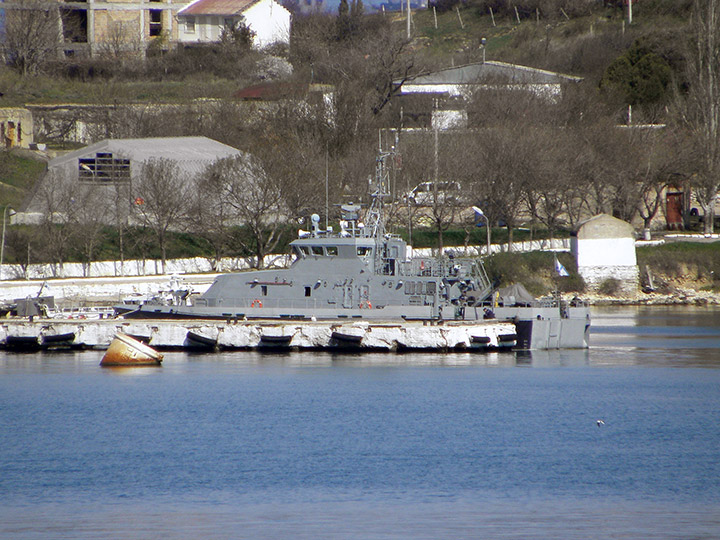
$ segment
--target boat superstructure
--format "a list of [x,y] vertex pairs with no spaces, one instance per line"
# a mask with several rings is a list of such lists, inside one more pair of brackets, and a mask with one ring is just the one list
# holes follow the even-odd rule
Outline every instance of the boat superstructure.
[[[380,152],[377,158],[375,175],[370,182],[371,201],[361,221],[362,206],[353,203],[342,205],[339,232],[328,226],[322,228],[318,214],[312,214],[310,231],[300,230],[298,238],[291,243],[293,259],[289,268],[230,273],[218,276],[208,290],[189,305],[165,305],[146,303],[123,316],[127,318],[251,320],[255,319],[329,321],[356,319],[391,321],[426,321],[432,325],[442,321],[479,321],[496,317],[501,320],[528,321],[519,340],[528,348],[544,348],[547,343],[575,347],[587,346],[589,319],[586,308],[566,307],[556,304],[537,308],[497,306],[498,313],[493,312],[493,287],[480,260],[444,254],[437,257],[413,257],[411,247],[399,236],[385,231],[383,211],[389,183],[387,162],[393,154],[389,152]],[[536,337],[533,328],[543,328],[541,337]],[[554,321],[541,324],[536,321]]]
[[330,227],[321,228],[319,215],[312,214],[310,231],[300,231],[299,238],[291,242],[293,260],[289,268],[233,273],[219,276],[207,291],[193,302],[193,306],[145,304],[127,317],[218,318],[222,319],[249,318],[305,318],[326,319],[349,318],[386,319],[406,318],[415,319],[482,319],[482,301],[490,296],[493,289],[479,260],[449,256],[417,258],[411,256],[411,249],[400,236],[386,232],[383,217],[384,200],[388,195],[385,161],[391,154],[382,152],[378,158],[370,205],[364,215],[364,222],[360,220],[361,205],[355,204],[341,205],[340,231],[335,231]]

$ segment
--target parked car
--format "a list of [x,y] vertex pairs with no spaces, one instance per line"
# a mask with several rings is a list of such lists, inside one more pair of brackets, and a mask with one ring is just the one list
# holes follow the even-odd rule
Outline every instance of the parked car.
[[435,204],[456,203],[461,199],[461,187],[458,182],[448,181],[442,181],[438,182],[422,182],[403,196],[403,202],[417,206],[431,206]]

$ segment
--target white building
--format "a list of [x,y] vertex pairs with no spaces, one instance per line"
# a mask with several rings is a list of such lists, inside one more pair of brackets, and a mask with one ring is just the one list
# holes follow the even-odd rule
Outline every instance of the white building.
[[289,43],[291,14],[287,9],[274,0],[196,0],[179,11],[177,17],[179,26],[178,31],[178,42],[183,43],[209,43],[219,41],[223,29],[242,20],[255,34],[253,44],[254,48],[262,48],[275,43]]
[[[420,74],[402,83],[400,94],[426,94],[442,96],[469,98],[476,90],[500,89],[521,90],[550,99],[557,99],[561,94],[563,84],[580,82],[582,78],[530,67],[495,61],[488,61],[443,69],[433,72]],[[399,84],[401,80],[394,83]]]
[[576,232],[571,239],[571,250],[576,259],[579,273],[583,278],[590,289],[596,289],[605,281],[612,278],[619,281],[623,291],[631,294],[637,292],[639,281],[639,273],[636,256],[634,228],[628,223],[606,214],[599,214],[580,224]]

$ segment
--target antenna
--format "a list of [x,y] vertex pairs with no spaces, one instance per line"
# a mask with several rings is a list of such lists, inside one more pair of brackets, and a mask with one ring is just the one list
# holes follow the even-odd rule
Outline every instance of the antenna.
[[328,148],[328,144],[326,141],[326,160],[325,183],[325,188],[326,202],[325,209],[326,213],[325,224],[325,229],[328,230],[329,208],[329,163]]

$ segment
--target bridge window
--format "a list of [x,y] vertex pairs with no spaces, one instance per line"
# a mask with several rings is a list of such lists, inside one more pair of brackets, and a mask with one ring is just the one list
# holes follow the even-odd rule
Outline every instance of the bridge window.
[[311,249],[313,255],[319,256],[323,256],[324,254],[323,248],[320,246],[312,246]]
[[337,246],[328,246],[330,247],[326,247],[326,255],[329,256],[337,256],[338,252],[338,250]]
[[357,247],[357,255],[360,256],[367,256],[371,254],[372,253],[372,249],[373,248],[369,247],[359,246],[361,247]]

